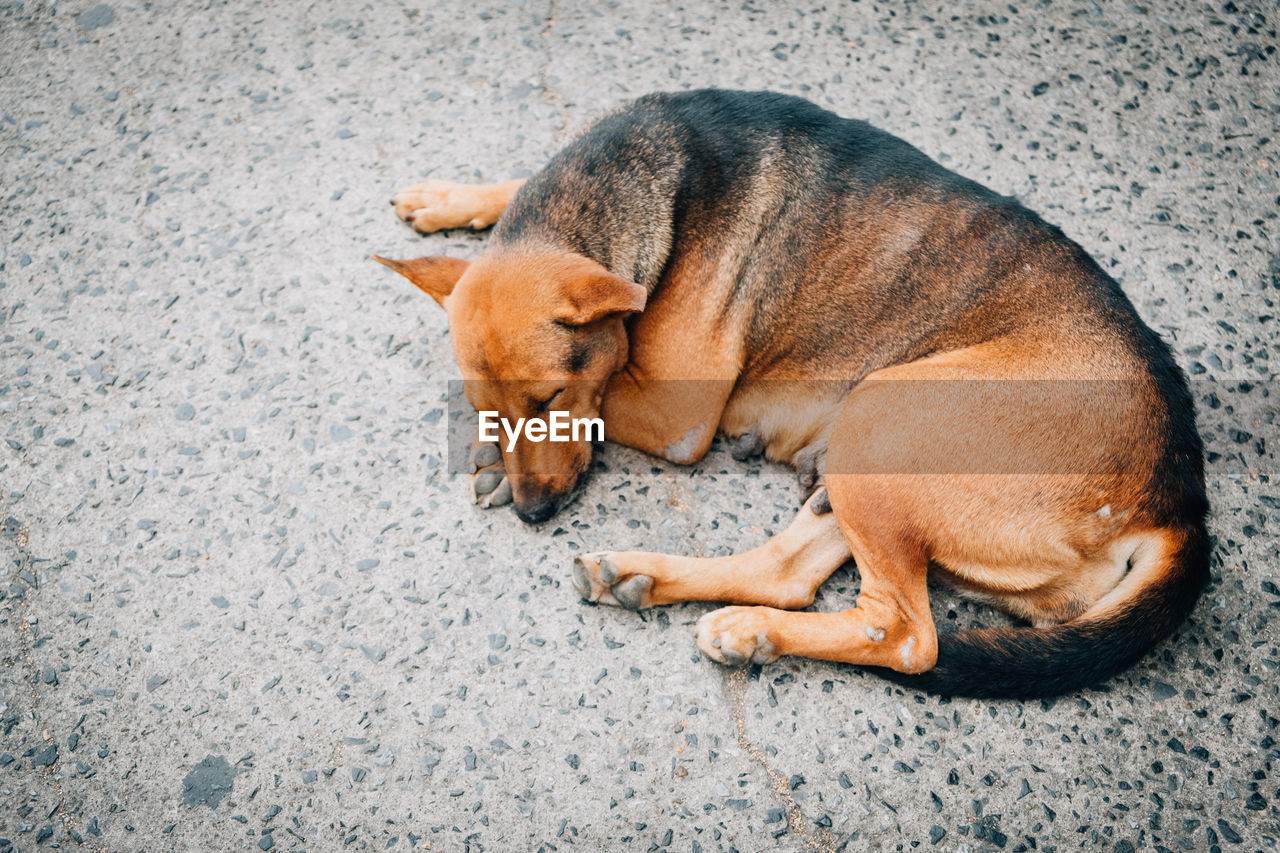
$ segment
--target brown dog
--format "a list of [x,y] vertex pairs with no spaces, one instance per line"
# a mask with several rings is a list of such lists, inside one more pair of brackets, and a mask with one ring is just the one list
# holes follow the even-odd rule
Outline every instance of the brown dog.
[[[609,439],[682,464],[700,459],[719,430],[734,439],[734,452],[794,463],[812,494],[791,527],[751,552],[715,559],[605,551],[575,560],[574,580],[584,599],[635,608],[692,600],[734,602],[701,618],[695,636],[704,654],[731,665],[799,655],[884,668],[893,679],[925,689],[979,696],[1041,696],[1086,686],[1129,666],[1182,622],[1209,576],[1201,447],[1186,382],[1160,338],[1143,324],[1119,288],[1077,245],[1019,204],[947,171],[901,140],[795,98],[765,93],[701,91],[645,96],[601,120],[528,181],[478,187],[430,181],[399,193],[396,211],[421,231],[497,224],[486,252],[474,262],[440,258],[385,262],[435,298],[448,312],[455,353],[473,405],[512,417],[541,418],[548,408],[603,419]],[[588,469],[592,444],[519,441],[510,451],[477,445],[476,499],[488,506],[510,498],[526,522],[550,518],[572,495]],[[937,634],[925,582],[931,571],[941,580],[1032,623],[1028,626]],[[802,612],[824,580],[852,556],[862,577],[857,607],[840,613]]]

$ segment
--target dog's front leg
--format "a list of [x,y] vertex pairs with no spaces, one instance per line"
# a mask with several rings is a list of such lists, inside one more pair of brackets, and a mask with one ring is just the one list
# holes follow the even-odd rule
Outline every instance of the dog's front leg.
[[732,280],[706,280],[705,271],[695,265],[684,264],[669,273],[642,312],[628,325],[629,359],[623,368],[612,376],[606,388],[601,409],[606,438],[679,464],[692,464],[703,457],[711,445],[745,360],[742,324],[739,317],[726,322],[722,306],[732,293]]
[[674,380],[647,380],[639,377],[639,371],[629,366],[611,379],[603,400],[602,411],[606,437],[610,440],[680,464],[692,464],[702,458],[710,447],[734,384],[732,380],[682,379]]
[[494,184],[476,185],[437,180],[427,181],[400,190],[392,200],[397,216],[422,233],[458,228],[484,229],[496,223],[507,205],[523,183],[523,178]]
[[761,604],[782,608],[798,608],[810,605],[820,584],[850,558],[851,552],[834,516],[826,506],[826,493],[819,493],[804,506],[788,528],[753,550],[727,557],[701,558],[642,552],[600,552],[575,558],[573,573],[575,587],[585,600],[635,609],[683,601],[716,601]]

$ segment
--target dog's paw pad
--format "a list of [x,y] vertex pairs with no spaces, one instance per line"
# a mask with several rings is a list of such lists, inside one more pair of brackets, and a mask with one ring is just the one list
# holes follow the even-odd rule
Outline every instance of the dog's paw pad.
[[479,506],[486,509],[506,505],[512,501],[512,489],[504,469],[499,466],[487,467],[472,475],[471,488],[473,501]]
[[505,473],[503,469],[486,468],[476,473],[473,482],[474,493],[478,496],[491,494],[500,484],[505,477]]
[[501,452],[497,443],[485,442],[475,442],[470,452],[471,480],[470,484],[473,501],[482,508],[491,508],[505,505],[512,501],[512,489],[501,460]]
[[829,493],[825,486],[820,483],[814,494],[808,499],[807,503],[811,511],[816,515],[823,515],[832,512]]
[[759,614],[762,608],[744,607],[727,607],[707,613],[699,620],[695,628],[695,639],[699,648],[705,655],[718,662],[732,666],[738,666],[746,663],[761,664],[770,663],[779,657],[775,644],[771,640]]
[[[511,503],[512,499],[512,489],[504,471],[498,470],[497,472],[487,471],[482,473],[489,474],[496,474],[496,484],[489,491],[483,491],[478,488],[479,475],[473,479],[473,499],[478,506],[485,509],[499,507]],[[489,477],[482,485],[487,485],[493,482],[495,478]]]
[[801,504],[807,502],[817,489],[821,487],[825,469],[825,450],[811,445],[800,450],[794,457],[794,465],[802,496]]
[[762,454],[765,449],[764,443],[755,427],[734,439],[730,448],[730,454],[735,460],[743,461]]
[[501,459],[501,452],[499,446],[495,443],[484,442],[476,444],[472,449],[471,458],[472,472],[477,471],[482,468],[497,464]]
[[573,582],[576,590],[584,600],[618,606],[633,610],[638,610],[648,606],[653,580],[650,576],[642,574],[621,575],[615,561],[605,552],[575,557],[573,565]]
[[653,584],[653,579],[649,576],[641,574],[636,574],[612,586],[612,593],[618,604],[626,609],[637,610],[644,608],[647,604],[648,593]]

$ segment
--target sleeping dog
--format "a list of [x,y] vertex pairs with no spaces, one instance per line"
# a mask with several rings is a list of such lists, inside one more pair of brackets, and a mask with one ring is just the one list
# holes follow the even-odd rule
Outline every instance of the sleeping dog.
[[[636,609],[694,599],[733,603],[700,619],[695,642],[713,660],[733,665],[798,655],[876,667],[898,682],[951,695],[1030,697],[1072,691],[1125,669],[1174,630],[1192,608],[1209,575],[1202,451],[1186,381],[1163,341],[1143,323],[1119,287],[1078,245],[1018,203],[948,171],[900,139],[797,98],[770,93],[708,90],[645,96],[604,117],[528,179],[478,187],[432,180],[397,194],[396,212],[420,231],[496,225],[484,253],[474,261],[438,257],[382,262],[404,275],[447,310],[456,359],[475,408],[534,422],[554,411],[603,420],[608,439],[684,465],[700,460],[720,431],[740,459],[755,454],[796,465],[809,496],[791,526],[761,546],[736,556],[707,559],[637,552],[600,552],[576,559],[572,579],[584,599]],[[590,467],[591,441],[537,442],[521,438],[506,446],[475,444],[473,492],[484,506],[510,502],[527,523],[548,519],[572,497]],[[930,615],[929,575],[1025,620],[1028,625],[939,634]],[[862,578],[856,607],[839,613],[806,612],[821,582],[852,557]]]

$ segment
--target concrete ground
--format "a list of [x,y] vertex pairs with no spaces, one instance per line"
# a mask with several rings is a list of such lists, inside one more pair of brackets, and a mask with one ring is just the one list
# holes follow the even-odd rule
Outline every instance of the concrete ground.
[[[1273,377],[1280,282],[1280,75],[1274,3],[833,3],[796,8],[739,2],[281,2],[0,2],[0,656],[0,850],[732,850],[1274,850],[1280,833],[1277,536],[1280,520]],[[442,312],[368,255],[477,254],[485,237],[458,232],[419,238],[386,205],[395,188],[428,177],[495,180],[536,171],[565,137],[601,111],[641,92],[711,85],[792,91],[900,134],[952,168],[1022,199],[1081,243],[1113,273],[1196,380],[1214,510],[1214,583],[1183,630],[1129,672],[1099,688],[1045,703],[947,701],[899,689],[850,667],[794,659],[736,674],[696,656],[690,628],[711,605],[674,606],[637,615],[578,602],[568,564],[578,550],[633,546],[707,555],[746,548],[787,524],[799,497],[789,469],[735,463],[722,447],[688,470],[609,445],[582,499],[540,530],[468,504],[466,482],[444,466],[446,381],[457,376]],[[935,614],[967,624],[1001,618],[937,592]],[[845,568],[826,585],[819,609],[848,607],[857,575]]]

